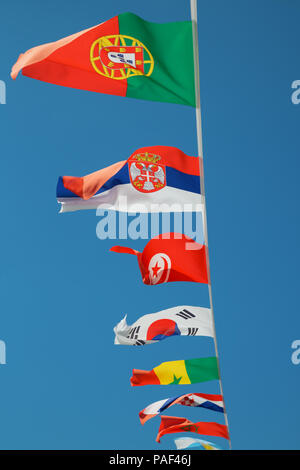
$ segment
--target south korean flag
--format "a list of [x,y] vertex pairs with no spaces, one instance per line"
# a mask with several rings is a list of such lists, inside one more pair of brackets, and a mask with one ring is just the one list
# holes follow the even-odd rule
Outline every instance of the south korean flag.
[[142,316],[132,325],[128,325],[126,321],[126,316],[118,323],[114,329],[115,335],[115,344],[120,345],[143,345],[157,342],[172,336],[201,336],[214,337],[213,331],[212,316],[211,310],[207,308],[188,306],[178,306],[155,313]]

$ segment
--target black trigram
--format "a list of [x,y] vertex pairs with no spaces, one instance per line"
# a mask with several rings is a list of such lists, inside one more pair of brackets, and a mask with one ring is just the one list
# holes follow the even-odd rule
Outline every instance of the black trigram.
[[198,328],[188,328],[188,334],[186,335],[191,336],[195,336],[197,334]]
[[182,317],[182,318],[187,320],[188,319],[195,317],[195,315],[186,309],[184,309],[178,313],[176,313],[176,315]]
[[146,342],[142,340],[137,340],[135,344],[135,345],[139,346],[147,344],[146,343]]
[[128,333],[127,338],[132,339],[138,339],[138,333],[140,329],[140,326],[136,326],[138,327],[131,328]]

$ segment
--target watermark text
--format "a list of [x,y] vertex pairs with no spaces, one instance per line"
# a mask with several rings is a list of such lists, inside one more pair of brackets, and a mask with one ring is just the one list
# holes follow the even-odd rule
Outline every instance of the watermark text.
[[4,341],[2,340],[0,340],[0,365],[2,365],[6,364],[6,345]]
[[300,80],[294,80],[291,85],[291,88],[295,90],[291,95],[291,100],[293,104],[298,105],[300,102]]
[[0,104],[6,104],[6,85],[4,81],[2,80],[0,80]]
[[291,348],[294,350],[291,356],[291,360],[294,365],[299,365],[300,363],[300,340],[294,340],[292,343]]
[[162,234],[174,233],[183,234],[200,244],[204,243],[202,210],[203,206],[200,204],[179,204],[175,205],[159,204],[153,204],[147,207],[142,204],[133,205],[126,207],[123,200],[122,211],[111,210],[111,206],[104,204],[99,205],[97,209],[96,214],[100,219],[96,227],[96,235],[101,240],[110,239],[114,240],[118,238],[122,240],[130,239],[132,240],[145,239],[150,239]]

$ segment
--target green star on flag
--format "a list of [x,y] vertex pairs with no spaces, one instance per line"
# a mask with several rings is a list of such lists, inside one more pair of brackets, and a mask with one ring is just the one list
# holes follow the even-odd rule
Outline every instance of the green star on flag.
[[169,383],[172,384],[179,384],[181,379],[182,379],[182,377],[181,375],[178,379],[174,373],[173,377],[173,381]]

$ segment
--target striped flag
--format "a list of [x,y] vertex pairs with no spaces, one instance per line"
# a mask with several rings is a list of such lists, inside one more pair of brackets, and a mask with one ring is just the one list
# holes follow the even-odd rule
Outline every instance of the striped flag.
[[137,212],[137,206],[139,212],[159,212],[202,211],[204,200],[200,193],[200,165],[203,161],[197,157],[189,156],[175,147],[163,146],[152,146],[137,149],[127,160],[121,161],[82,177],[70,176],[59,177],[56,194],[57,200],[61,205],[60,213],[88,209],[97,209],[101,204],[105,205],[105,209],[115,210],[125,212]]
[[216,357],[207,357],[187,360],[183,360],[164,362],[150,371],[133,369],[133,374],[130,380],[132,386],[139,386],[152,384],[159,385],[180,385],[196,383],[219,379],[218,365]]
[[224,413],[224,407],[222,395],[218,395],[195,393],[188,393],[186,394],[158,401],[149,405],[139,413],[139,417],[142,424],[161,413],[170,407],[176,404],[187,406],[196,407],[200,407],[223,413]]
[[192,449],[199,450],[223,450],[223,449],[215,444],[205,440],[192,438],[188,437],[183,437],[174,440],[177,450],[181,450],[185,449],[194,450]]

